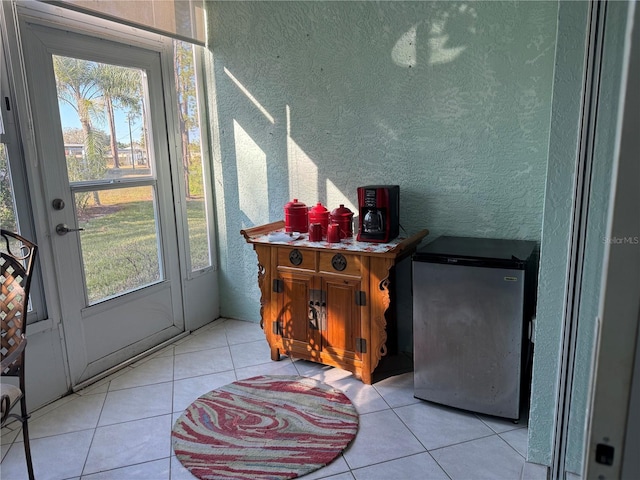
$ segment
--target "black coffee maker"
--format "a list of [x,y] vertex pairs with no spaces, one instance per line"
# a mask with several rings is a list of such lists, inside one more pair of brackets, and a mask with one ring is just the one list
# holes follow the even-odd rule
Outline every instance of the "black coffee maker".
[[397,237],[399,233],[399,185],[372,185],[357,188],[358,201],[359,207],[359,226],[357,238],[358,241],[386,243]]

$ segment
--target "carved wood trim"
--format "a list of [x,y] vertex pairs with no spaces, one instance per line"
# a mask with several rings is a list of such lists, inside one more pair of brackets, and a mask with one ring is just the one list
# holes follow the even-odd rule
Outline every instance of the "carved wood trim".
[[386,344],[388,335],[386,329],[387,323],[385,315],[390,305],[390,270],[394,263],[392,259],[384,258],[372,259],[370,267],[371,283],[371,294],[372,298],[371,309],[371,358],[370,371],[373,372],[382,358],[388,352]]
[[264,331],[264,308],[266,303],[265,292],[265,278],[266,270],[264,266],[259,261],[257,265],[258,267],[258,285],[261,293],[260,300],[260,326]]
[[387,355],[387,348],[386,344],[387,338],[386,326],[387,324],[385,315],[390,305],[390,293],[389,289],[390,281],[388,276],[379,282],[378,288],[382,293],[382,300],[383,310],[380,315],[376,317],[376,322],[379,326],[380,332],[379,344],[375,350],[378,357],[378,363],[382,357]]
[[250,241],[252,237],[260,236],[279,229],[284,228],[285,224],[286,223],[282,220],[274,222],[268,224],[245,229],[242,229],[240,232],[244,237],[246,241]]

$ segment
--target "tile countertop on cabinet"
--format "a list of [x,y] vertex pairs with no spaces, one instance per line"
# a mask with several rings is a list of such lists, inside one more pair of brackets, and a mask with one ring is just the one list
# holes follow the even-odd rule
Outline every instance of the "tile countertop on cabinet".
[[271,359],[277,361],[283,354],[345,369],[352,372],[365,383],[371,384],[373,372],[383,356],[387,354],[387,322],[385,314],[390,305],[390,271],[397,262],[413,253],[429,230],[422,230],[410,237],[399,237],[388,243],[359,242],[354,239],[344,239],[337,243],[309,241],[307,233],[289,235],[285,231],[284,220],[240,231],[248,243],[252,244],[258,258],[258,281],[261,292],[261,323],[271,350]]

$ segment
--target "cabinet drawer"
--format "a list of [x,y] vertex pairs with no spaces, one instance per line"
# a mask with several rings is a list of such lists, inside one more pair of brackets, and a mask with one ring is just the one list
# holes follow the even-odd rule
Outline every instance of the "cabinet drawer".
[[296,268],[316,271],[316,253],[313,251],[291,248],[278,248],[278,258],[277,262],[279,267],[283,267]]
[[361,272],[361,258],[359,255],[347,254],[335,251],[333,252],[321,252],[319,256],[319,266],[318,271],[323,272],[355,276],[360,276]]

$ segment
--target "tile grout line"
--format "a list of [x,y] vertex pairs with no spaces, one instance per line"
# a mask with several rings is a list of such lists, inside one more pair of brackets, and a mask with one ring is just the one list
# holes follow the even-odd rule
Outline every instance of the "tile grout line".
[[493,433],[487,435],[483,435],[479,437],[474,438],[446,445],[431,449],[429,452],[440,450],[456,446],[462,445],[479,440],[486,439],[494,436],[499,437],[499,434],[492,432]]
[[[513,428],[508,428],[501,432],[496,431],[496,429],[491,426],[481,415],[487,415],[483,414],[473,413],[474,416],[490,429],[497,434],[505,433],[508,432],[525,428],[528,428],[528,422],[523,425],[519,425],[519,423],[512,421]],[[496,419],[501,420],[509,420],[502,417],[495,417]]]
[[93,434],[89,443],[89,448],[88,446],[86,457],[85,455],[85,460],[80,471],[80,479],[84,474],[90,453],[94,442],[101,416],[102,416],[106,402],[109,392],[109,388],[111,383],[111,379],[107,383],[107,391],[104,398],[100,412],[96,421],[96,424],[93,430]]
[[[448,473],[433,456],[429,450],[424,443],[420,440],[409,426],[404,421],[396,411],[395,408],[391,408],[391,410],[398,419],[425,450],[425,451],[438,466],[441,470],[447,477],[451,479],[451,477]],[[401,408],[400,406],[396,408]]]
[[172,359],[172,385],[171,408],[171,416],[169,438],[170,436],[169,455],[168,461],[169,463],[168,469],[169,475],[169,480],[172,478],[173,464],[172,466],[173,446],[173,424],[174,426],[173,417],[175,393],[175,373],[176,365],[175,367],[176,357],[176,350],[174,345]]
[[[512,445],[505,439],[500,435],[502,434],[497,434],[500,439],[505,443],[519,455],[526,461],[526,456],[524,456]],[[503,433],[507,433],[509,432],[505,432]]]
[[[123,466],[118,467],[110,468],[96,472],[90,473],[85,474],[83,473],[80,478],[85,479],[90,476],[100,474],[107,472],[111,472],[130,467],[147,464],[158,461],[168,459],[170,468],[171,468],[171,456],[167,457],[164,457],[133,463]],[[62,480],[66,480],[77,479],[77,476],[72,476],[65,479],[59,479]],[[169,468],[169,474],[171,471]]]

